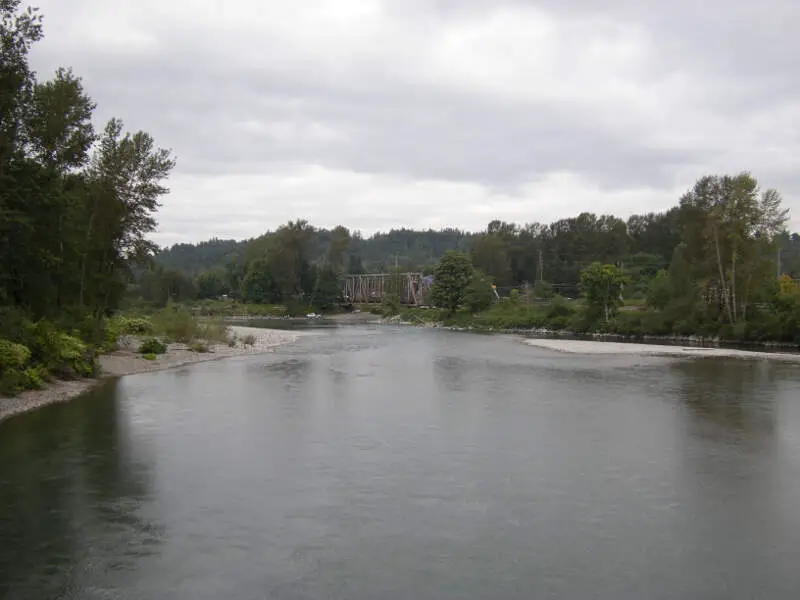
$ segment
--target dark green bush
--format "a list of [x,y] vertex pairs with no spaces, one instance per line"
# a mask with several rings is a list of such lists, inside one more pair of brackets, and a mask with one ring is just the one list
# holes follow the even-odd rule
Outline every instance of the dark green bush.
[[156,338],[148,338],[142,342],[139,348],[138,352],[142,354],[153,354],[157,355],[166,353],[167,349],[167,346]]

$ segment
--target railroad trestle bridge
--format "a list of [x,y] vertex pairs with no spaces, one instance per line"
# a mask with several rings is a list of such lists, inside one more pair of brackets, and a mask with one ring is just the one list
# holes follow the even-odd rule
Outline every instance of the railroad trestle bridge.
[[422,306],[429,302],[429,293],[433,278],[417,272],[400,273],[350,274],[342,276],[342,297],[346,303],[380,303],[391,294],[395,294],[399,297],[401,304],[412,306]]

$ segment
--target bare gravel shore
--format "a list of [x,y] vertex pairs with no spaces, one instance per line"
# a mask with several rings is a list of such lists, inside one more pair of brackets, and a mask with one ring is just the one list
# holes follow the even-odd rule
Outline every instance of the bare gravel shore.
[[[231,326],[228,330],[240,340],[234,347],[223,344],[217,344],[210,347],[209,352],[203,353],[193,352],[184,344],[170,344],[166,353],[158,356],[152,361],[145,359],[135,351],[135,346],[121,349],[113,353],[101,356],[99,360],[102,371],[102,377],[115,377],[175,368],[191,364],[211,361],[240,356],[272,352],[279,346],[295,342],[303,333],[239,326]],[[28,391],[13,398],[0,398],[0,422],[15,415],[34,410],[50,404],[68,401],[87,392],[99,382],[97,378],[72,381],[58,381],[44,389]],[[242,338],[251,334],[256,342],[252,345],[244,346],[241,342]]]
[[625,355],[679,357],[717,357],[755,359],[767,359],[800,364],[800,354],[773,352],[761,352],[721,348],[712,348],[612,342],[562,339],[524,339],[524,344],[563,353],[590,355]]

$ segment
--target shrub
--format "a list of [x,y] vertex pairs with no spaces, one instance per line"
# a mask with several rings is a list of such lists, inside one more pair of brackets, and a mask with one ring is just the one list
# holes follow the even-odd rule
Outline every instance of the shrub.
[[142,355],[143,359],[151,361],[155,361],[157,357],[158,356],[154,353],[146,353]]
[[189,349],[194,352],[201,353],[206,353],[210,352],[210,348],[206,344],[199,342],[195,342],[189,346]]
[[154,333],[154,324],[149,318],[139,317],[123,317],[116,318],[115,328],[120,335],[146,335]]
[[5,371],[0,376],[0,395],[5,396],[14,396],[24,390],[26,380],[23,372],[16,369],[10,369]]
[[385,317],[391,317],[399,314],[401,309],[401,303],[399,295],[391,293],[393,294],[387,294],[381,305],[382,309],[381,314]]
[[45,320],[41,320],[31,327],[32,341],[31,347],[32,361],[42,365],[45,369],[62,378],[89,377],[96,373],[97,367],[93,350],[77,337],[63,332],[56,328],[54,324]]
[[23,384],[26,389],[41,389],[47,376],[46,371],[40,366],[31,366],[24,370],[22,373]]
[[138,351],[142,354],[153,354],[157,355],[166,353],[167,349],[167,346],[156,338],[148,338],[141,344]]
[[31,352],[26,346],[5,340],[0,340],[0,375],[7,370],[16,369],[22,369],[28,362],[31,358]]
[[198,337],[199,326],[197,321],[192,314],[188,312],[185,308],[174,308],[169,306],[153,316],[153,323],[155,330],[162,334],[167,340],[184,343],[189,343]]
[[562,317],[569,317],[573,315],[575,311],[566,299],[562,296],[558,295],[552,299],[547,308],[547,317],[551,319]]
[[213,319],[208,319],[200,324],[197,331],[197,337],[208,342],[228,343],[230,337],[228,329],[224,322],[221,318],[215,318]]
[[242,338],[242,342],[244,346],[254,346],[256,342],[256,338],[253,334],[249,334]]

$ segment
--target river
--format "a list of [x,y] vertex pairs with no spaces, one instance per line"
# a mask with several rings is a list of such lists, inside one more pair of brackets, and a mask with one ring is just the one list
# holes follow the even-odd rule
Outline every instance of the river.
[[800,579],[800,366],[761,361],[568,355],[526,346],[511,338],[414,329],[345,327],[317,332],[271,354],[237,358],[109,381],[84,398],[15,418],[0,425],[0,596],[3,600],[92,599],[161,600],[344,599],[711,598],[798,598]]

